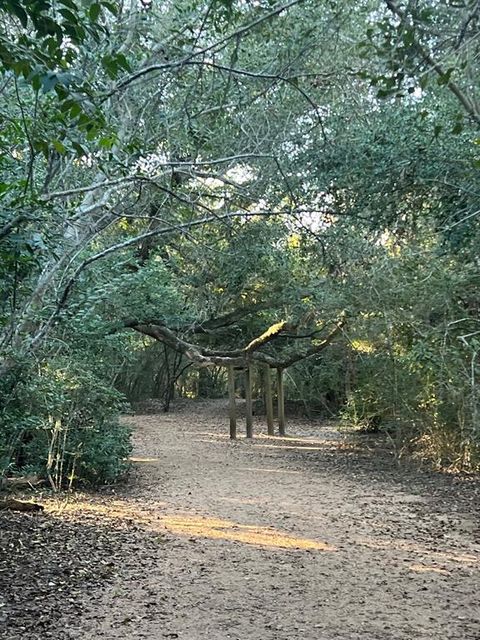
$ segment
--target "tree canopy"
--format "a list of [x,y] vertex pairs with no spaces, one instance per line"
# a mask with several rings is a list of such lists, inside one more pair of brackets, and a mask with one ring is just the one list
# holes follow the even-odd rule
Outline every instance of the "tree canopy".
[[[479,463],[478,412],[478,260],[479,220],[477,176],[480,167],[477,51],[480,13],[477,2],[364,0],[356,3],[304,0],[191,0],[103,2],[72,0],[45,1],[11,0],[0,7],[0,115],[0,431],[6,436],[0,450],[3,473],[43,463],[55,485],[77,477],[102,480],[119,472],[119,463],[87,460],[85,438],[115,438],[115,416],[125,395],[131,400],[177,382],[194,374],[191,365],[245,364],[251,360],[274,366],[292,365],[290,392],[351,422],[368,426],[377,420],[439,464],[473,468]],[[55,451],[71,451],[64,467]],[[129,446],[119,442],[117,462]]]

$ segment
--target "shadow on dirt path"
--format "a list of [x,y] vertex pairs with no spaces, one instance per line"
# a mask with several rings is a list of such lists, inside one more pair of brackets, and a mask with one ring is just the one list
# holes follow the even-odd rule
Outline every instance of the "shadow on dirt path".
[[[349,441],[330,426],[298,420],[290,422],[290,437],[281,439],[261,435],[251,440],[228,441],[225,403],[205,402],[186,406],[170,414],[129,417],[135,426],[134,472],[128,485],[111,495],[79,496],[67,502],[46,501],[47,519],[73,544],[75,527],[79,527],[81,554],[107,569],[85,588],[72,591],[77,609],[68,609],[42,631],[33,627],[22,634],[13,628],[8,640],[47,638],[96,639],[178,638],[185,640],[391,640],[480,639],[479,481],[421,472],[412,468],[398,468],[386,452],[378,451],[361,442]],[[73,587],[65,582],[67,595]]]

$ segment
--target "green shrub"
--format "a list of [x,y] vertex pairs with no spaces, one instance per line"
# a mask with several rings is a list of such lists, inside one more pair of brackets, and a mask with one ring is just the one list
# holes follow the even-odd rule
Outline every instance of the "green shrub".
[[77,484],[100,484],[114,481],[127,471],[130,449],[130,430],[117,421],[122,404],[122,396],[89,371],[64,361],[55,361],[18,376],[16,383],[4,392],[0,413],[0,473],[9,475],[34,472],[45,478],[56,489]]

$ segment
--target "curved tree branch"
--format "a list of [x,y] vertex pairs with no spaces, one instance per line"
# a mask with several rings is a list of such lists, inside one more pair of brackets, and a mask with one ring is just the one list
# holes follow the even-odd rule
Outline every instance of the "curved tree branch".
[[178,337],[174,331],[163,325],[153,325],[145,324],[129,325],[135,330],[142,334],[147,335],[165,344],[176,351],[182,354],[194,363],[200,366],[231,366],[244,368],[254,361],[275,368],[285,369],[297,362],[310,357],[324,350],[334,339],[340,333],[346,322],[346,314],[342,313],[336,322],[334,327],[323,340],[313,345],[306,351],[299,352],[284,358],[271,356],[256,350],[279,335],[284,330],[292,327],[284,322],[274,325],[256,339],[250,342],[244,349],[231,351],[227,350],[223,351],[209,350]]

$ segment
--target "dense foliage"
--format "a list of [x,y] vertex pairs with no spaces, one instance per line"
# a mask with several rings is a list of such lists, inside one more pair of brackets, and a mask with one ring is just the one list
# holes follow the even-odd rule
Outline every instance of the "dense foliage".
[[210,357],[242,348],[272,325],[284,321],[294,329],[266,345],[261,352],[272,359],[307,351],[303,335],[315,346],[344,313],[348,320],[329,348],[288,369],[287,391],[310,411],[339,416],[349,425],[387,429],[400,455],[416,451],[441,467],[475,469],[480,463],[478,355],[480,349],[477,175],[480,167],[477,100],[479,14],[476,2],[366,0],[356,3],[301,1],[172,0],[167,2],[13,1],[2,4],[0,48],[0,473],[13,474],[35,469],[57,487],[77,482],[108,482],[124,472],[129,448],[127,430],[116,420],[123,398],[160,397],[167,410],[175,392],[214,396],[225,392],[222,368],[197,369],[189,344]]

